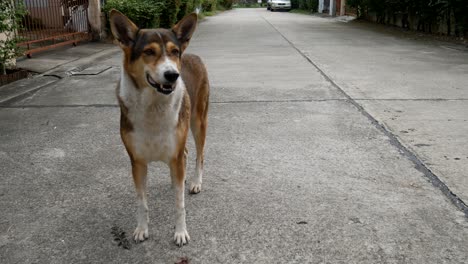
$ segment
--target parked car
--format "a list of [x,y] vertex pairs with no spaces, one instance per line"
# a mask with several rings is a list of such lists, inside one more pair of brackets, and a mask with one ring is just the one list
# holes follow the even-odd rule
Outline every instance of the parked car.
[[272,12],[278,10],[287,10],[287,11],[291,10],[291,1],[289,0],[267,0],[267,10],[271,10]]

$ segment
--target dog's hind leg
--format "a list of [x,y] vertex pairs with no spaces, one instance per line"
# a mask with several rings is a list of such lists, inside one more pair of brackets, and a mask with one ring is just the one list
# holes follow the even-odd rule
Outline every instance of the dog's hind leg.
[[189,191],[192,194],[198,194],[201,190],[203,172],[204,158],[204,150],[206,134],[207,124],[206,122],[200,122],[197,120],[191,127],[192,135],[193,135],[196,147],[196,164],[195,173],[191,180]]
[[175,191],[176,205],[176,228],[174,238],[174,242],[179,246],[185,245],[190,239],[186,226],[186,215],[184,198],[185,184],[185,169],[186,163],[184,153],[184,149],[181,153],[169,163],[173,185]]
[[132,161],[132,172],[135,186],[137,194],[138,203],[137,214],[137,227],[135,230],[133,235],[136,242],[144,241],[148,236],[148,219],[147,192],[147,163],[143,161]]
[[207,131],[207,124],[208,102],[208,97],[204,103],[203,101],[203,106],[197,109],[196,117],[192,117],[191,124],[191,129],[194,139],[196,147],[196,166],[195,173],[191,181],[189,191],[191,194],[195,194],[200,193],[201,189],[204,165],[204,150]]

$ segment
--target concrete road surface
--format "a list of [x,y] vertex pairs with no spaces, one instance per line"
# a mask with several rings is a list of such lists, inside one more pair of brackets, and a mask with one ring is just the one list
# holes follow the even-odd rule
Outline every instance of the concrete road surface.
[[[206,61],[212,86],[203,192],[186,198],[187,224],[192,241],[180,249],[173,244],[174,200],[167,168],[162,164],[154,164],[149,172],[150,239],[140,244],[129,243],[129,249],[124,249],[115,238],[125,242],[135,227],[136,198],[130,173],[130,163],[118,136],[119,111],[113,93],[120,72],[120,53],[117,47],[98,45],[95,55],[76,59],[52,69],[44,67],[46,76],[0,88],[0,162],[1,166],[0,203],[0,263],[181,263],[186,260],[194,263],[468,263],[468,227],[466,202],[468,198],[467,162],[468,100],[468,54],[457,46],[436,42],[425,42],[377,31],[362,24],[338,22],[332,19],[281,12],[270,13],[263,9],[238,9],[208,18],[200,24],[189,51],[200,55]],[[194,172],[194,141],[190,141],[189,178]],[[52,60],[46,54],[32,59],[37,60]],[[88,52],[93,45],[82,45]]]

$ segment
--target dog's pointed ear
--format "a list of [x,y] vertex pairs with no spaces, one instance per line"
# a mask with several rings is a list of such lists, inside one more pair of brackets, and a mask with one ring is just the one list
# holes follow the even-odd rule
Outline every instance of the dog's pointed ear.
[[183,18],[174,26],[173,26],[172,30],[176,36],[179,41],[181,45],[182,52],[185,50],[188,45],[191,38],[196,28],[198,19],[196,13],[191,13]]
[[114,9],[110,10],[110,22],[111,30],[113,35],[122,45],[127,46],[132,45],[135,39],[136,35],[138,31],[138,28],[133,22],[120,12]]

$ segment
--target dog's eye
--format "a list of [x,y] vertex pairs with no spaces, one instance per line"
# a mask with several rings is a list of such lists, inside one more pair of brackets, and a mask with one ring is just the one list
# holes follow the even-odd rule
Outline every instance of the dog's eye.
[[149,56],[151,56],[155,55],[155,51],[152,49],[146,49],[148,50],[144,50],[144,53]]
[[171,51],[172,55],[177,56],[179,56],[180,53],[178,49],[174,49]]

